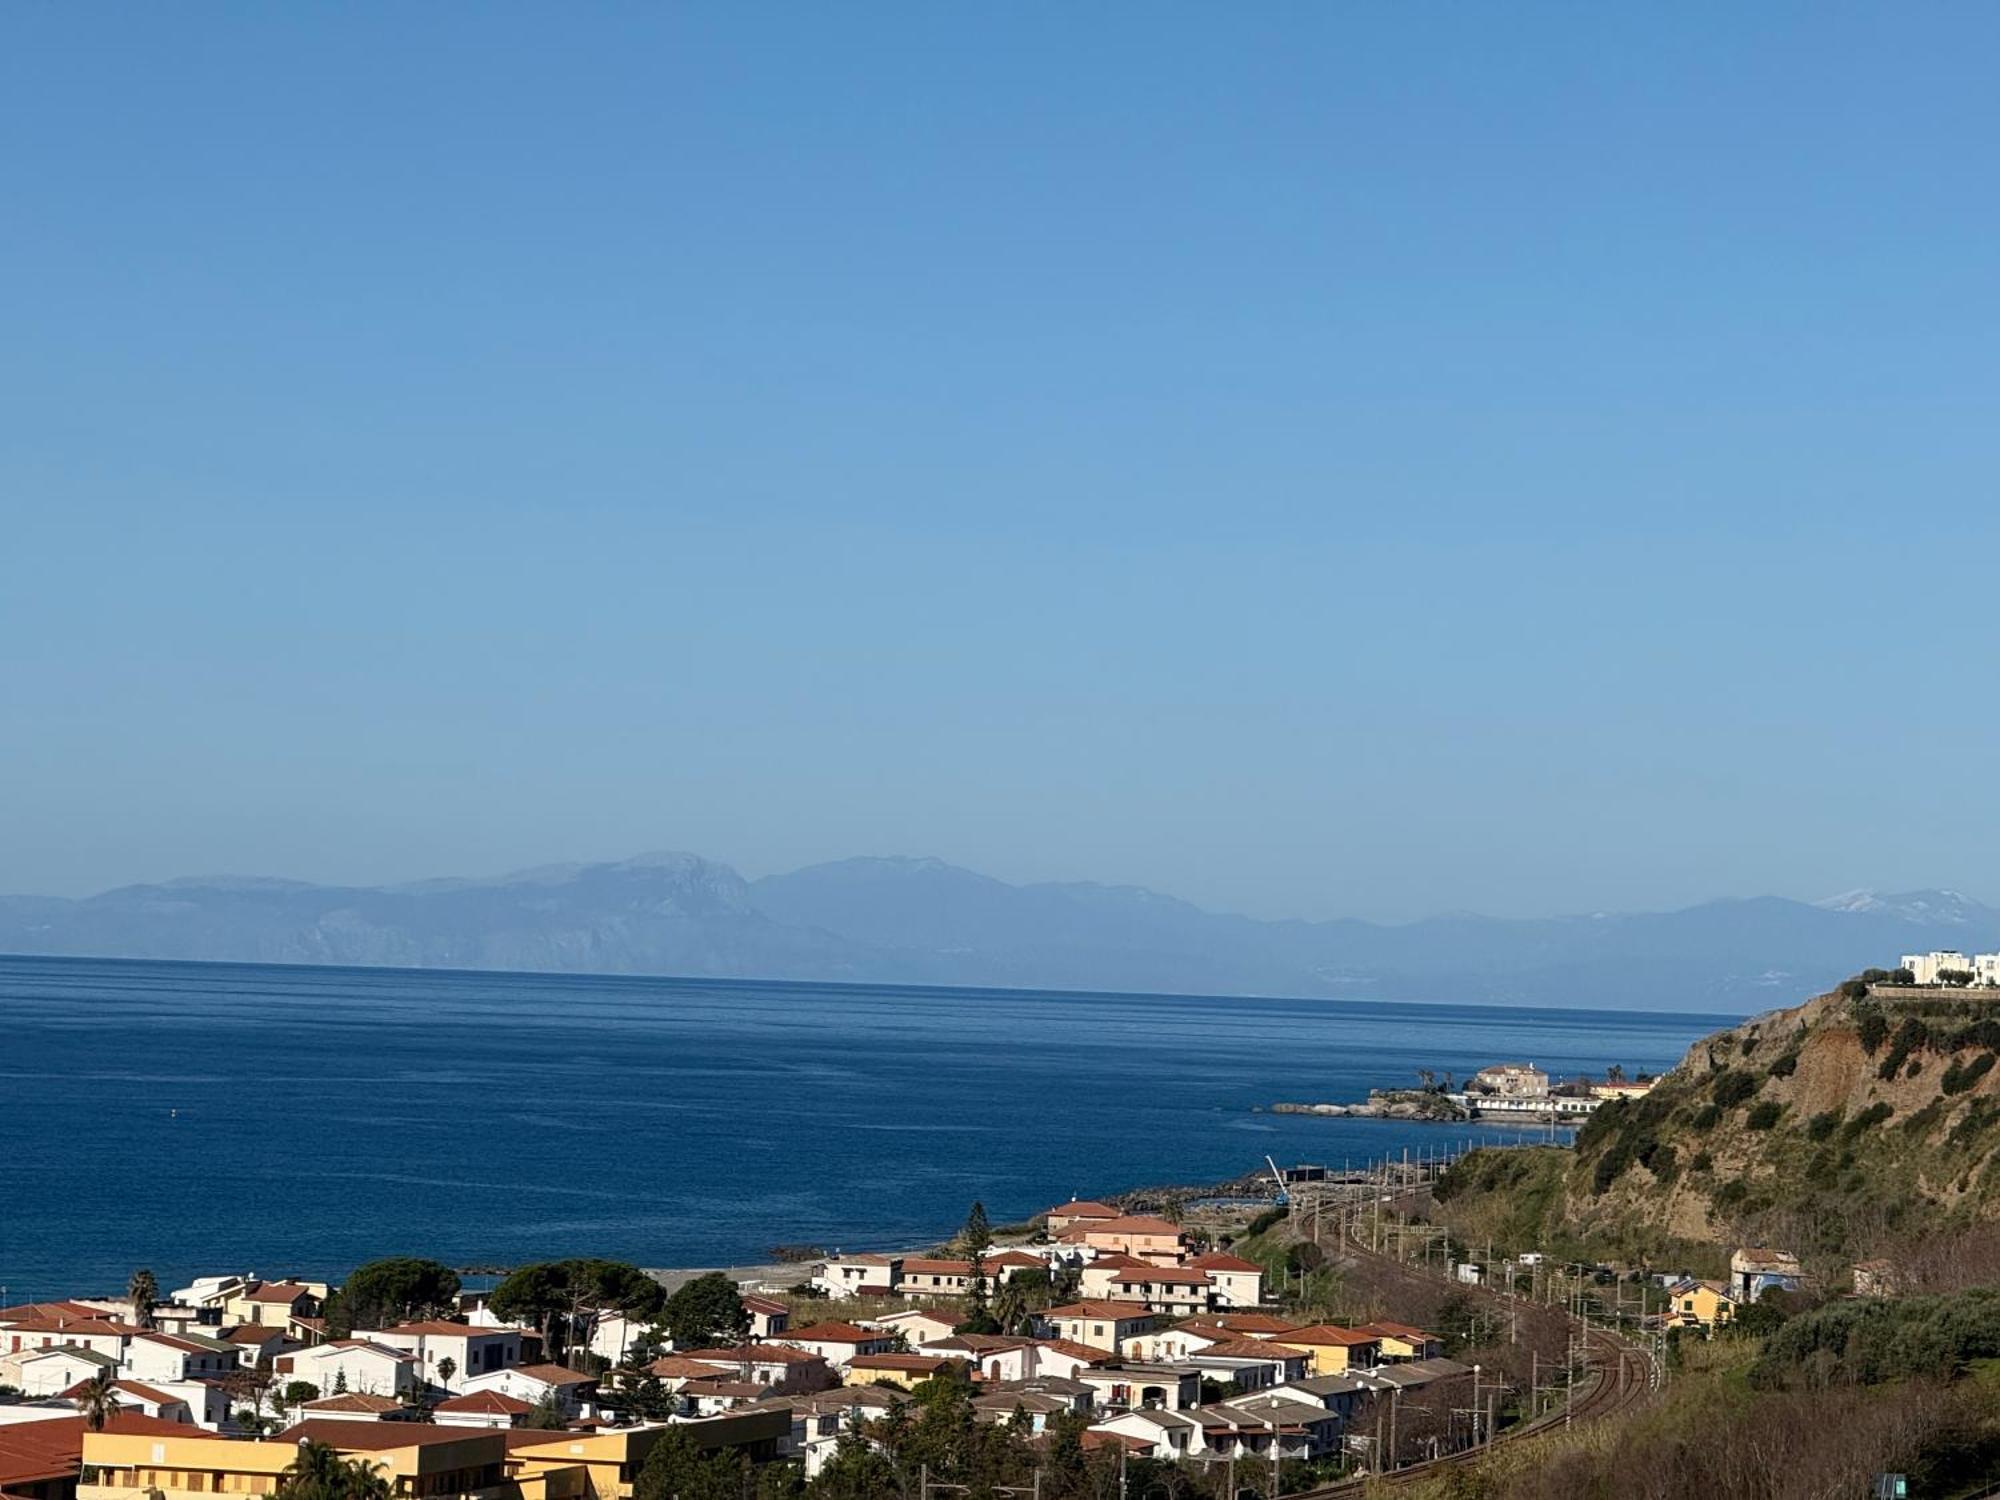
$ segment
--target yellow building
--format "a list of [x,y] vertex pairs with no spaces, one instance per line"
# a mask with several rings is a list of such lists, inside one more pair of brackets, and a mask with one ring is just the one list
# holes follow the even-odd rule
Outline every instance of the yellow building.
[[[537,1432],[519,1428],[505,1434],[511,1470],[526,1490],[529,1483],[542,1478],[548,1485],[547,1500],[574,1495],[580,1500],[631,1500],[634,1482],[654,1444],[670,1429],[665,1424],[640,1427],[586,1431]],[[744,1451],[754,1463],[774,1458],[779,1442],[790,1434],[792,1415],[786,1410],[729,1412],[676,1424],[703,1449],[733,1448]],[[565,1474],[580,1474],[576,1489],[559,1489]]]
[[856,1385],[894,1384],[904,1389],[913,1389],[924,1381],[948,1374],[957,1362],[950,1358],[909,1353],[889,1353],[870,1355],[857,1355],[850,1360],[847,1372],[847,1382]]
[[1669,1325],[1682,1328],[1695,1327],[1707,1333],[1731,1321],[1738,1304],[1726,1287],[1718,1283],[1706,1281],[1681,1281],[1670,1288]]
[[1374,1363],[1379,1350],[1379,1340],[1374,1334],[1333,1325],[1315,1325],[1272,1336],[1267,1342],[1306,1353],[1312,1361],[1311,1376],[1340,1375],[1353,1366],[1366,1366]]
[[192,1494],[269,1495],[307,1438],[324,1442],[345,1457],[375,1465],[398,1497],[477,1497],[481,1500],[567,1500],[582,1493],[581,1472],[567,1485],[516,1485],[507,1474],[507,1444],[504,1432],[488,1429],[449,1428],[402,1422],[308,1421],[272,1441],[228,1440],[195,1428],[188,1438],[153,1434],[85,1433],[83,1448],[84,1482],[78,1485],[77,1500],[141,1500],[154,1489],[170,1498]]

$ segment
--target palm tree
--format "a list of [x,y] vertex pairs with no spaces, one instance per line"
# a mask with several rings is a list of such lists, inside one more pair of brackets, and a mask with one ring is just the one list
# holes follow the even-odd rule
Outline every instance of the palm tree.
[[456,1361],[449,1355],[439,1360],[436,1367],[440,1384],[449,1393],[449,1382],[457,1371]]
[[102,1431],[107,1421],[120,1410],[114,1375],[110,1370],[104,1370],[91,1377],[81,1385],[73,1399],[91,1431]]
[[276,1493],[280,1500],[331,1500],[346,1493],[348,1465],[333,1447],[316,1439],[309,1439],[300,1443],[296,1456],[280,1475]]
[[159,1299],[159,1285],[151,1269],[142,1268],[134,1271],[128,1283],[128,1298],[131,1303],[134,1323],[142,1329],[153,1330],[157,1324],[155,1312]]

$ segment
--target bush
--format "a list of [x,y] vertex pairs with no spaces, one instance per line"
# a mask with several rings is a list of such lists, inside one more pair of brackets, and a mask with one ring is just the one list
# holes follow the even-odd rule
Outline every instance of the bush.
[[1712,1154],[1706,1150],[1701,1150],[1690,1160],[1690,1171],[1705,1173],[1712,1170],[1714,1164]]
[[1806,1124],[1806,1133],[1809,1139],[1816,1142],[1825,1140],[1840,1126],[1844,1112],[1841,1108],[1835,1108],[1813,1115]]
[[1713,1194],[1713,1202],[1716,1208],[1726,1210],[1741,1204],[1749,1197],[1748,1184],[1741,1179],[1733,1179],[1720,1185]]
[[1690,1127],[1696,1131],[1705,1132],[1711,1130],[1720,1121],[1722,1112],[1716,1104],[1709,1104],[1696,1111],[1689,1121]]
[[1250,1221],[1246,1233],[1253,1236],[1261,1234],[1285,1221],[1288,1216],[1288,1209],[1281,1205],[1265,1210]]
[[1768,1068],[1769,1077],[1784,1078],[1792,1076],[1796,1071],[1798,1063],[1798,1056],[1796,1052],[1788,1052],[1774,1061]]
[[1716,1105],[1723,1109],[1727,1109],[1745,1101],[1757,1092],[1761,1082],[1755,1074],[1744,1070],[1725,1071],[1717,1077],[1712,1088],[1712,1096]]
[[1988,1050],[1964,1065],[1954,1061],[1944,1074],[1941,1085],[1943,1092],[1948,1095],[1964,1092],[1971,1088],[1992,1069],[1996,1061],[1996,1054]]
[[1775,1101],[1765,1100],[1753,1105],[1746,1115],[1745,1123],[1750,1130],[1767,1131],[1776,1125],[1782,1113],[1782,1106]]
[[1871,1056],[1879,1049],[1888,1034],[1888,1024],[1880,1011],[1870,1009],[1859,1018],[1857,1034],[1864,1051]]
[[1890,1118],[1894,1112],[1892,1106],[1885,1102],[1879,1101],[1863,1110],[1847,1123],[1844,1134],[1848,1139],[1852,1139]]

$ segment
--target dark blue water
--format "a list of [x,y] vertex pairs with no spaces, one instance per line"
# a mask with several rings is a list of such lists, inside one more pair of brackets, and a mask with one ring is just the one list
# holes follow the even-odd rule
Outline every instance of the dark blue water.
[[168,1283],[203,1271],[334,1276],[377,1254],[420,1253],[465,1266],[590,1253],[659,1266],[758,1262],[779,1242],[887,1248],[945,1235],[976,1196],[1003,1222],[1077,1193],[1234,1177],[1271,1152],[1282,1162],[1358,1160],[1464,1136],[1438,1127],[1258,1114],[1271,1101],[1358,1099],[1369,1086],[1412,1084],[1418,1065],[1462,1071],[1496,1060],[1527,1059],[1558,1072],[1669,1066],[1693,1039],[1735,1017],[1291,1000],[909,989],[597,977],[0,958],[0,1301],[116,1289],[142,1263]]

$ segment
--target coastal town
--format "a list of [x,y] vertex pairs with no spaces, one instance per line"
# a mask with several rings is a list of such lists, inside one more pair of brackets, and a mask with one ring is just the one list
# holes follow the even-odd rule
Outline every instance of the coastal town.
[[[943,1410],[1019,1445],[1038,1473],[1061,1457],[1079,1472],[1200,1474],[1210,1485],[1167,1494],[1286,1495],[1491,1443],[1497,1425],[1537,1420],[1555,1394],[1453,1354],[1479,1339],[1384,1315],[1338,1323],[1323,1313],[1325,1239],[1388,1263],[1384,1212],[1401,1225],[1395,1256],[1408,1257],[1408,1195],[1431,1173],[1384,1164],[1363,1178],[1306,1168],[1281,1174],[1274,1204],[1171,1204],[1164,1214],[1081,1198],[996,1230],[977,1206],[952,1242],[920,1254],[828,1254],[785,1276],[744,1284],[720,1272],[649,1275],[611,1261],[571,1261],[524,1268],[479,1291],[436,1262],[397,1258],[360,1267],[341,1287],[305,1278],[212,1274],[164,1291],[142,1270],[120,1294],[77,1294],[0,1307],[0,1495],[9,1500],[166,1500],[188,1494],[477,1497],[481,1500],[673,1500],[707,1492],[671,1471],[735,1475],[761,1495],[890,1493],[884,1464],[918,1412]],[[1656,1277],[1645,1326],[1712,1334],[1769,1287],[1796,1285],[1797,1263],[1779,1252],[1743,1251],[1728,1283]],[[1532,1254],[1509,1263],[1442,1259],[1438,1282],[1556,1294],[1557,1272]],[[313,1465],[354,1482],[322,1492],[298,1488]],[[1467,1302],[1429,1302],[1443,1323],[1463,1323]]]

